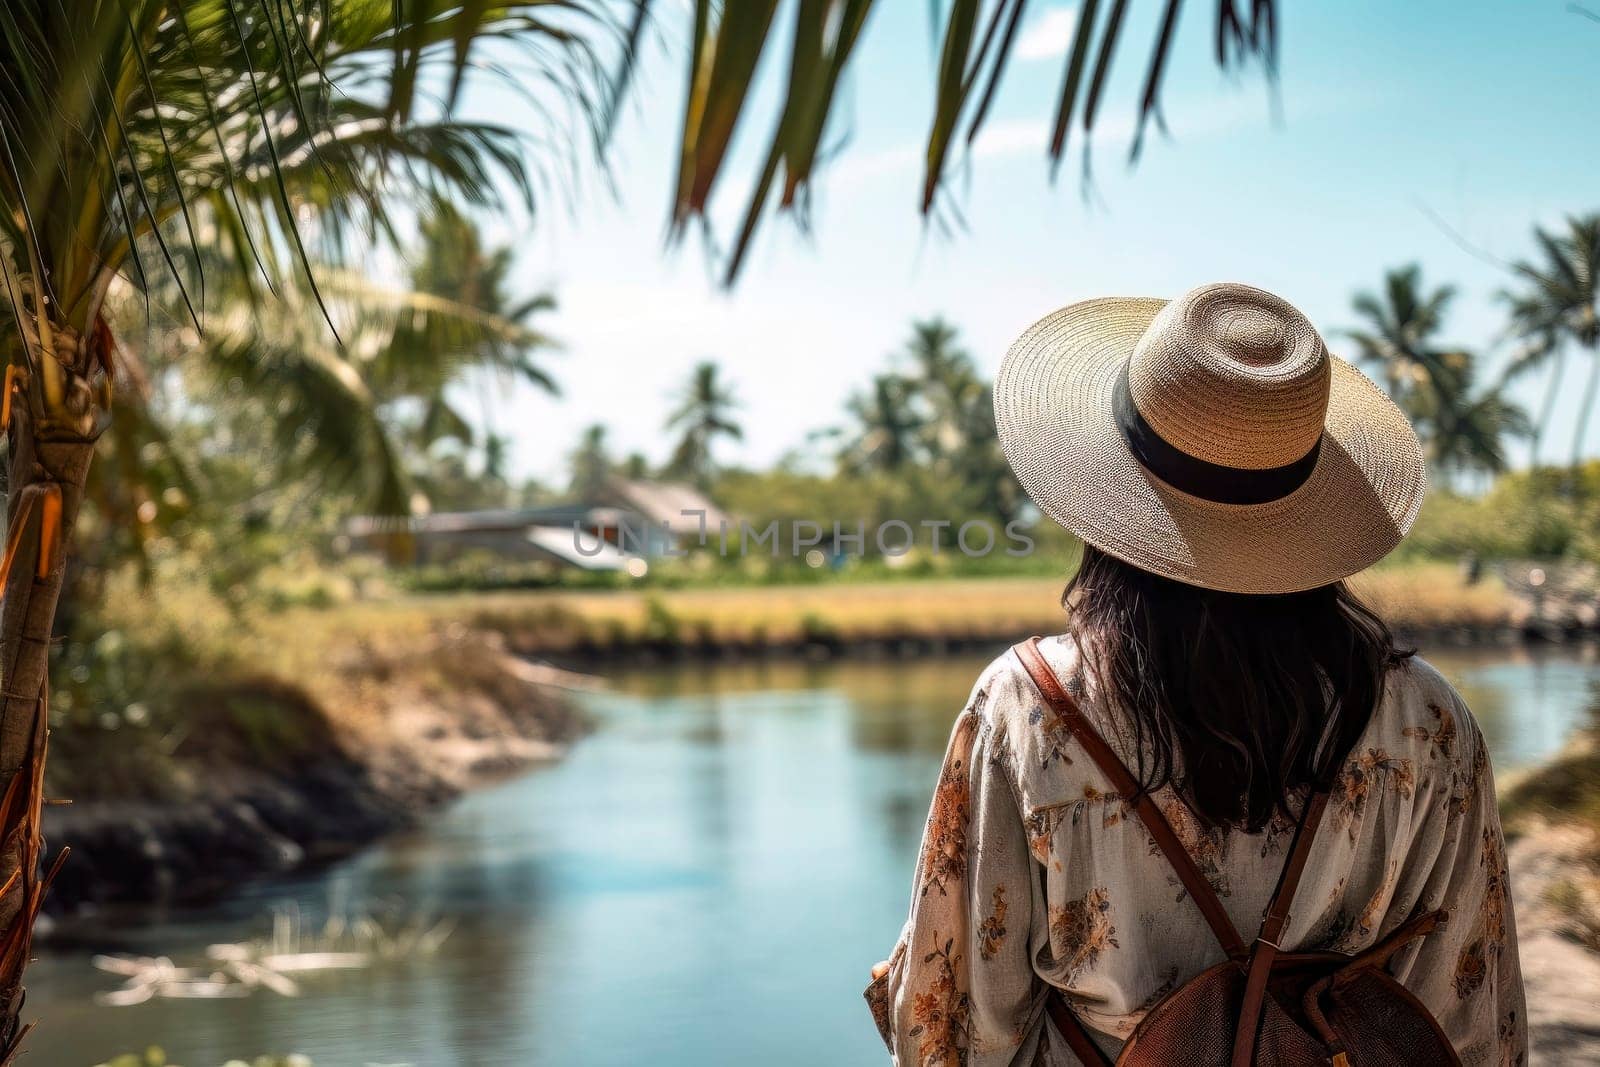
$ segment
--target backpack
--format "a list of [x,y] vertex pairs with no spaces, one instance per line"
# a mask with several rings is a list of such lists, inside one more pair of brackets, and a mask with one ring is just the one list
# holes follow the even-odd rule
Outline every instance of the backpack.
[[[1259,932],[1250,946],[1244,944],[1217,896],[1151,798],[1081,712],[1040,653],[1035,637],[1013,649],[1045,700],[1122,797],[1138,796],[1136,812],[1217,938],[1226,957],[1165,996],[1143,1017],[1115,1061],[1115,1067],[1250,1067],[1257,1064],[1278,1067],[1458,1067],[1461,1063],[1448,1038],[1425,1006],[1385,970],[1392,954],[1448,920],[1443,909],[1414,916],[1366,951],[1353,955],[1331,951],[1285,951],[1278,945],[1328,797],[1326,788],[1310,793]],[[1060,988],[1051,990],[1046,1010],[1067,1045],[1087,1067],[1113,1067],[1070,1008]]]

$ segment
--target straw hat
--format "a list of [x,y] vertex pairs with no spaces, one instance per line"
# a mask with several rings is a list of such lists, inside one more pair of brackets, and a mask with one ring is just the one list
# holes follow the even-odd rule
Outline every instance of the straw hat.
[[1242,284],[1204,285],[1174,300],[1108,297],[1070,305],[1033,324],[1010,348],[996,378],[994,402],[1000,444],[1023,486],[1042,510],[1083,540],[1140,568],[1192,585],[1240,593],[1285,593],[1328,584],[1373,564],[1395,547],[1415,518],[1425,491],[1424,463],[1416,434],[1398,407],[1355,367],[1331,355],[1306,316],[1275,295]]

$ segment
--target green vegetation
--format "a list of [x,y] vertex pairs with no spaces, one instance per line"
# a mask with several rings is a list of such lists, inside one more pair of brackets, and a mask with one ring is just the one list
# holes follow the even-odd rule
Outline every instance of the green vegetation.
[[1353,308],[1367,326],[1347,332],[1356,347],[1357,361],[1375,373],[1390,395],[1406,412],[1427,444],[1430,469],[1447,485],[1453,478],[1476,471],[1498,474],[1507,468],[1504,438],[1529,436],[1531,426],[1525,414],[1503,397],[1502,387],[1474,388],[1479,356],[1462,347],[1439,348],[1435,339],[1456,292],[1451,285],[1425,291],[1419,266],[1412,265],[1386,273],[1381,295],[1362,292],[1353,300]]
[[[1575,740],[1565,752],[1534,773],[1509,785],[1502,793],[1502,808],[1507,818],[1508,831],[1524,828],[1529,817],[1575,822],[1600,835],[1600,730],[1592,726]],[[1593,853],[1596,864],[1600,868],[1600,842]]]
[[[454,117],[451,107],[466,79],[504,68],[471,62],[473,45],[497,39],[548,65],[550,91],[562,105],[598,110],[602,96],[587,39],[546,20],[542,3],[476,4],[450,8],[367,0],[273,6],[262,18],[216,0],[131,0],[127,4],[9,4],[0,25],[0,140],[0,282],[8,312],[0,321],[8,365],[4,383],[7,441],[8,571],[28,579],[8,582],[0,618],[0,663],[6,696],[0,711],[0,871],[11,872],[0,892],[0,1062],[17,1054],[23,973],[43,888],[39,864],[48,664],[53,625],[93,455],[102,448],[119,485],[97,492],[100,521],[83,523],[92,562],[107,568],[164,506],[182,512],[206,489],[187,480],[151,400],[160,384],[142,369],[181,353],[186,373],[220,372],[231,400],[217,407],[246,426],[263,412],[275,417],[252,431],[280,448],[279,461],[318,458],[331,469],[376,476],[378,500],[398,505],[398,485],[373,458],[389,438],[379,430],[386,398],[370,386],[392,375],[362,375],[338,334],[364,335],[336,303],[370,310],[369,293],[337,281],[337,271],[381,239],[402,240],[406,229],[390,203],[423,210],[445,202],[497,207],[504,189],[533,197],[523,158],[527,133]],[[435,312],[409,300],[403,324],[431,331]],[[142,307],[150,343],[134,355],[128,319]],[[425,348],[390,334],[378,349],[408,359]],[[503,335],[504,349],[526,350],[521,335]],[[482,326],[475,315],[445,317]]]
[[732,413],[737,403],[730,389],[721,381],[719,367],[708,360],[697,365],[688,386],[680,397],[678,405],[668,419],[666,429],[680,431],[681,436],[667,465],[667,471],[672,477],[685,480],[703,489],[709,489],[716,470],[712,452],[718,438],[742,440],[743,430],[734,420]]
[[1537,461],[1539,441],[1545,430],[1563,378],[1564,361],[1570,347],[1576,346],[1590,364],[1572,447],[1572,464],[1580,458],[1600,385],[1600,214],[1568,218],[1565,232],[1534,231],[1542,262],[1519,261],[1512,268],[1519,287],[1505,293],[1514,333],[1522,339],[1524,348],[1507,369],[1507,378],[1553,363],[1548,389],[1536,426],[1534,456]]
[[1426,500],[1413,531],[1397,553],[1403,559],[1458,559],[1467,555],[1482,560],[1566,560],[1575,562],[1600,560],[1600,461],[1591,460],[1570,468],[1545,467],[1505,474],[1481,495],[1467,495],[1436,487]]
[[[655,6],[564,4],[285,0],[248,15],[228,0],[128,0],[114,5],[11,4],[0,27],[0,262],[8,511],[0,653],[0,1063],[17,1053],[23,972],[42,891],[38,814],[45,792],[78,798],[184,797],[219,763],[270,770],[374,735],[395,688],[420,699],[495,684],[488,631],[521,651],[993,638],[1058,625],[1057,591],[1078,547],[1051,524],[1030,525],[1032,556],[844,553],[833,539],[815,554],[655,560],[643,577],[578,575],[478,559],[398,573],[335,548],[350,514],[388,517],[549,499],[540,487],[508,484],[505,443],[462,405],[463,387],[495,374],[553,391],[542,324],[553,298],[511,291],[511,252],[484,242],[474,222],[565,181],[572,147],[604,149]],[[734,390],[716,363],[701,363],[666,422],[675,444],[660,471],[695,483],[746,522],[817,525],[1009,523],[1029,513],[996,443],[989,392],[949,321],[930,319],[847,402],[840,425],[820,427],[803,455],[765,471],[718,462],[717,448],[742,436]],[[1541,431],[1484,381],[1473,352],[1437,341],[1450,295],[1408,269],[1390,274],[1382,296],[1359,299],[1359,350],[1423,428],[1442,483],[1402,558],[1361,581],[1401,626],[1506,625],[1518,609],[1497,579],[1466,580],[1459,557],[1600,559],[1600,465],[1577,466],[1586,424],[1580,424],[1572,469],[1504,475],[1483,495],[1471,478],[1502,474],[1507,438]],[[685,57],[689,86],[671,214],[673,236],[706,217],[736,126],[773,129],[725,266],[734,278],[770,201],[801,208],[832,136],[840,85],[873,3],[795,5],[787,28],[771,4],[697,5]],[[1537,262],[1519,266],[1508,301],[1521,374],[1551,367],[1553,398],[1569,351],[1590,360],[1585,420],[1600,380],[1595,294],[1600,223],[1590,215],[1556,235],[1536,230]],[[940,188],[985,121],[1006,70],[1022,3],[999,3],[981,26],[978,5],[954,4],[936,15],[942,45],[920,203],[937,220]],[[1101,111],[1124,17],[1122,4],[1076,20],[1053,113],[1052,162],[1065,158],[1071,126],[1092,130]],[[1276,65],[1275,4],[1217,0],[1214,43],[1219,66]],[[454,106],[469,80],[510,71],[550,136],[460,117]],[[650,474],[651,457],[613,458],[597,425],[573,454],[571,489],[583,496],[613,473]],[[1133,153],[1158,103],[1180,3],[1172,3],[1148,56]],[[788,56],[773,123],[758,123],[754,71],[780,47]],[[382,248],[408,264],[384,278]]]
[[[167,1059],[164,1051],[157,1047],[152,1047],[141,1053],[127,1053],[95,1067],[181,1067]],[[304,1056],[292,1054],[284,1057],[260,1056],[250,1060],[231,1059],[220,1067],[312,1067],[312,1061]]]

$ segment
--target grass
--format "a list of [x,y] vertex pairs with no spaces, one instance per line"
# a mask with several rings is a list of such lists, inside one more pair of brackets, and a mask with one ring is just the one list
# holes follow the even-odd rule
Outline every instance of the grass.
[[[537,591],[406,595],[387,600],[347,604],[323,612],[293,611],[276,621],[285,643],[325,629],[368,637],[442,625],[459,625],[502,633],[518,650],[557,652],[581,646],[602,648],[640,643],[778,645],[817,640],[842,643],[909,638],[939,639],[1000,637],[1059,630],[1065,621],[1059,602],[1065,576],[1002,576],[989,578],[903,579],[802,585],[591,591]],[[1378,568],[1355,579],[1356,588],[1400,630],[1428,630],[1447,627],[1496,628],[1515,624],[1518,606],[1495,577],[1468,584],[1456,566],[1440,563],[1405,563]]]
[[1522,609],[1497,577],[1487,573],[1475,583],[1468,583],[1457,564],[1426,561],[1399,561],[1382,564],[1351,579],[1352,588],[1394,627],[1401,630],[1428,631],[1449,628],[1495,629],[1520,623]]
[[1513,826],[1532,817],[1581,824],[1600,834],[1600,742],[1593,729],[1582,733],[1556,758],[1519,779],[1502,791],[1501,808],[1507,822]]

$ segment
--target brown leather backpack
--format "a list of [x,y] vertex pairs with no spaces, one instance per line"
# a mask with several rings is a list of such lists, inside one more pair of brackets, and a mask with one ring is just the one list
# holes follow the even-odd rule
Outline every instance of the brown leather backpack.
[[[1224,1067],[1328,1065],[1335,1067],[1459,1067],[1461,1061],[1429,1010],[1385,970],[1390,958],[1398,949],[1447,920],[1443,909],[1415,916],[1363,953],[1352,955],[1330,951],[1286,952],[1278,945],[1328,797],[1326,790],[1314,792],[1307,801],[1286,862],[1255,941],[1247,949],[1218,898],[1150,796],[1140,794],[1135,778],[1084,716],[1041,655],[1036,637],[1013,649],[1043,696],[1121,796],[1139,795],[1136,812],[1216,936],[1227,958],[1197,975],[1159,1001],[1140,1022],[1115,1061],[1116,1067]],[[1111,1062],[1074,1015],[1059,989],[1047,1001],[1049,1015],[1072,1052],[1089,1067],[1111,1067]]]

